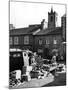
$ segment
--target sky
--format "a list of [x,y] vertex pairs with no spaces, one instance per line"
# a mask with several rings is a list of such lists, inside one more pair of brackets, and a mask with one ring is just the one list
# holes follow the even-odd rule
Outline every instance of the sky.
[[52,11],[51,10],[51,7],[53,7],[53,11],[55,11],[58,15],[57,22],[59,27],[60,25],[61,27],[61,17],[65,14],[66,10],[65,5],[55,4],[40,3],[35,3],[21,2],[10,2],[10,24],[12,24],[17,28],[28,27],[29,25],[36,24],[40,24],[43,18],[44,19],[45,19],[46,22],[48,22],[48,12]]

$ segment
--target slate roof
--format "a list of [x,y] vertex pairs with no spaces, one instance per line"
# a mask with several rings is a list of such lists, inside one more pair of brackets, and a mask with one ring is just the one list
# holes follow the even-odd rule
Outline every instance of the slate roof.
[[44,30],[39,31],[36,35],[48,35],[57,34],[61,34],[62,32],[62,28],[61,27],[57,27],[55,28],[48,28]]
[[[29,34],[34,34],[32,33],[41,28],[41,24],[37,25],[30,25],[29,27],[23,28],[19,28],[11,30],[9,32],[10,35],[21,35],[24,34],[22,35]],[[37,33],[34,35],[50,35],[61,34],[62,32],[62,28],[60,27],[56,27],[54,28],[46,28],[45,30],[41,30]]]
[[27,34],[31,34],[42,26],[38,25],[33,25],[25,28],[19,28],[11,30],[9,32],[10,35],[18,35]]

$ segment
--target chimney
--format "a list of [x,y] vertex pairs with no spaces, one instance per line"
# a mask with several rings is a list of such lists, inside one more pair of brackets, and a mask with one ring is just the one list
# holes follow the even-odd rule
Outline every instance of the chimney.
[[45,29],[44,28],[44,25],[45,19],[43,19],[41,23],[41,30]]
[[41,30],[45,30],[43,29],[47,28],[47,21],[46,23],[44,18],[41,23]]

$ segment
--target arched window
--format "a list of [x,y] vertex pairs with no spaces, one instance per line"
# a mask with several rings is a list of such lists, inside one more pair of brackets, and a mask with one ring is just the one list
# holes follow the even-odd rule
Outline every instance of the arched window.
[[51,16],[51,23],[53,20],[53,16]]

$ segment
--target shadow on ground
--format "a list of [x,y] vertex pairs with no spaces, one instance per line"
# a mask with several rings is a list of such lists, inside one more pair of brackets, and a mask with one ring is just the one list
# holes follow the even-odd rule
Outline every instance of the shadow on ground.
[[52,86],[65,86],[66,84],[66,73],[60,73],[59,75],[55,77],[54,81],[46,85],[42,86],[43,87],[49,86],[47,87]]

